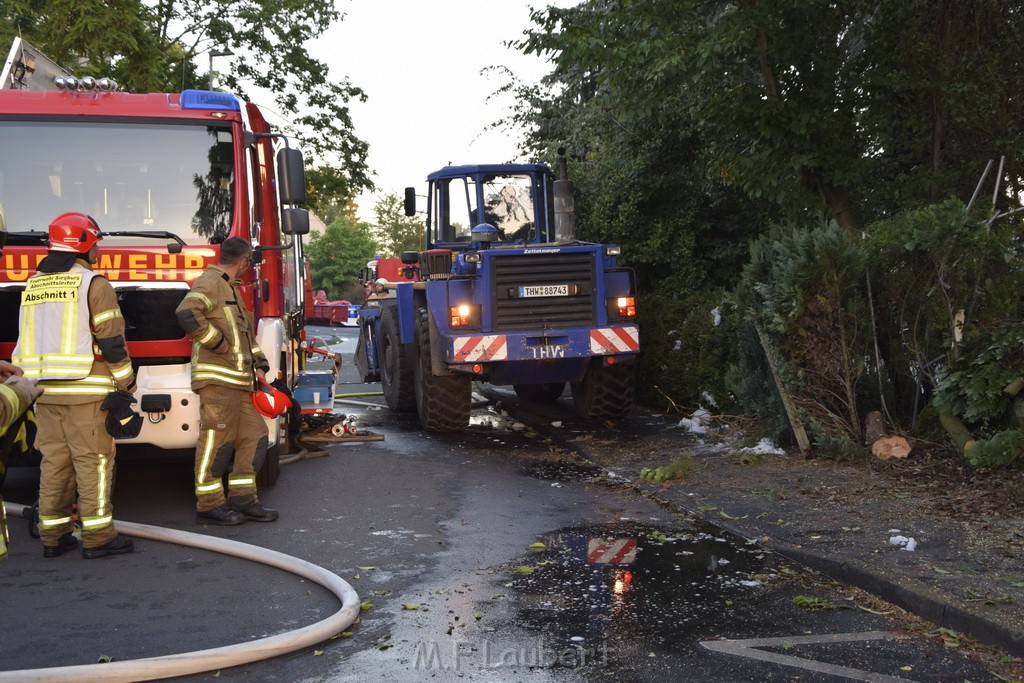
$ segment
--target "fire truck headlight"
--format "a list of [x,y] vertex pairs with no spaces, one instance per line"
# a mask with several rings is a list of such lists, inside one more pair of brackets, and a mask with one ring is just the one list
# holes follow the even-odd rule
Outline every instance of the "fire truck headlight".
[[76,77],[72,76],[66,76],[64,80],[65,85],[68,90],[73,91],[77,90],[79,86],[79,81]]
[[91,91],[95,89],[97,84],[96,79],[90,76],[86,76],[81,79],[81,86],[85,91]]
[[621,254],[621,247],[617,245],[608,245],[605,251],[608,256],[617,256]]
[[468,263],[480,263],[480,256],[479,252],[468,252],[464,254],[464,260]]
[[54,83],[58,90],[63,90],[67,87],[65,82],[65,78],[59,76],[54,79]]

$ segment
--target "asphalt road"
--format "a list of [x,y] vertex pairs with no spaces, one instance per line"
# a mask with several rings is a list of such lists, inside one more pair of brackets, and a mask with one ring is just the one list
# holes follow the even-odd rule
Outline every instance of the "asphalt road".
[[[472,427],[460,435],[432,435],[422,432],[413,416],[362,405],[339,403],[336,410],[354,415],[358,425],[386,438],[382,441],[331,446],[327,456],[286,465],[276,486],[262,493],[263,502],[282,511],[278,523],[206,528],[195,525],[190,462],[119,462],[114,500],[116,519],[206,533],[284,552],[322,566],[349,581],[366,604],[359,623],[338,638],[286,656],[186,679],[252,681],[590,680],[681,681],[997,680],[971,659],[913,634],[895,633],[888,616],[853,607],[852,590],[819,579],[742,540],[668,511],[557,447],[543,432],[517,428],[516,413],[541,410],[552,423],[571,416],[569,399],[547,408],[519,404],[512,392],[499,390],[502,407],[475,408]],[[205,551],[140,539],[133,555],[86,562],[76,553],[46,560],[20,520],[14,520],[11,558],[0,566],[0,608],[5,620],[0,644],[0,672],[171,654],[243,642],[307,625],[338,610],[338,601],[325,589],[278,570]],[[349,362],[356,343],[349,328],[310,328],[346,356],[339,394],[363,392]],[[35,470],[14,469],[2,490],[8,501],[31,504],[38,483]]]

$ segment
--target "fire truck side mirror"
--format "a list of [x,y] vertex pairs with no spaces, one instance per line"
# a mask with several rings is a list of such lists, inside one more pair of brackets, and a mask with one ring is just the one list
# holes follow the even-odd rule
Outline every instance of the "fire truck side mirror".
[[410,217],[415,215],[416,211],[416,202],[415,187],[405,187],[404,210],[405,215]]
[[290,235],[303,235],[308,234],[310,229],[309,214],[307,210],[302,208],[286,208],[282,210],[282,217],[281,230],[283,234]]
[[281,204],[302,204],[306,198],[306,185],[304,169],[304,162],[302,154],[298,149],[284,148],[278,152],[278,184]]

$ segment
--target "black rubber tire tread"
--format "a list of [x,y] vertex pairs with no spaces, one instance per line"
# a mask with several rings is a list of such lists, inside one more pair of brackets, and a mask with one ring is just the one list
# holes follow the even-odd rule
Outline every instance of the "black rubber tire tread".
[[415,383],[415,398],[417,410],[421,424],[427,431],[438,432],[454,432],[464,430],[469,424],[471,404],[471,377],[467,374],[458,374],[439,376],[431,375],[431,354],[429,328],[429,314],[426,308],[420,308],[417,312],[415,338],[417,357],[414,367]]
[[402,348],[400,337],[397,306],[390,306],[381,311],[381,327],[379,356],[382,389],[386,403],[390,409],[400,412],[411,412],[416,410],[416,398],[414,384],[414,355],[409,347]]
[[517,384],[512,386],[518,397],[524,400],[541,403],[553,403],[561,396],[565,388],[565,382],[547,382],[549,383],[529,384]]
[[584,417],[590,419],[612,419],[621,417],[631,409],[635,391],[635,367],[633,363],[603,366],[600,359],[593,359],[581,381],[571,383],[572,395],[577,412]]
[[256,475],[257,488],[261,489],[274,486],[279,479],[281,470],[280,459],[280,450],[278,446],[274,445],[269,447],[263,463]]

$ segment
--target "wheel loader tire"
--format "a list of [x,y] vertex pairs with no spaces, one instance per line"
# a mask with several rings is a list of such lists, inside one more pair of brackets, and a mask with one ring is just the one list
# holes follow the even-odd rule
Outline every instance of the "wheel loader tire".
[[629,411],[633,403],[635,367],[633,363],[628,363],[604,366],[598,357],[590,363],[581,381],[571,383],[572,394],[576,410],[584,417],[590,419],[612,419],[621,417]]
[[434,376],[431,371],[430,322],[427,308],[420,308],[417,312],[417,322],[414,336],[417,356],[414,366],[415,388],[415,400],[420,422],[427,431],[440,432],[451,432],[464,430],[468,425],[470,416],[471,396],[471,379],[469,375],[459,374]]
[[548,382],[550,383],[530,384],[517,384],[512,386],[518,397],[524,400],[541,403],[552,403],[558,399],[564,391],[566,382]]
[[403,347],[400,342],[398,315],[397,307],[392,306],[384,309],[381,314],[380,367],[382,390],[388,407],[398,412],[411,412],[417,408],[414,384],[414,369],[415,357],[413,348],[409,346]]

